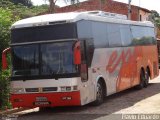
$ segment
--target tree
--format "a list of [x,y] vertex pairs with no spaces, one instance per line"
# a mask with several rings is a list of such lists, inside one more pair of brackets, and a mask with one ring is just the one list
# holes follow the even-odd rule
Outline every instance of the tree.
[[[58,0],[44,0],[49,2],[49,11],[50,13],[54,13],[55,12],[56,4]],[[62,0],[67,4],[68,3],[72,4],[76,4],[80,2],[79,0]]]
[[6,70],[2,72],[0,72],[0,111],[2,109],[3,110],[9,108],[11,108],[11,105],[9,101],[10,93],[10,88],[9,90],[10,86],[9,88],[10,84],[10,79],[9,81],[10,74],[10,70]]
[[[1,42],[0,47],[0,55],[4,49],[9,46],[10,36],[10,27],[13,23],[14,22],[19,19],[18,18],[18,17],[13,15],[11,11],[12,10],[0,8],[0,44]],[[0,65],[1,63],[1,54],[0,56]],[[1,64],[0,66],[1,68]]]
[[[13,25],[13,21],[14,23],[18,18],[18,17],[13,15],[11,10],[7,8],[4,8],[6,9],[0,7],[0,55],[4,49],[9,46],[10,36],[10,27],[12,23]],[[9,99],[9,80],[10,72],[9,70],[5,71],[2,72],[1,69],[1,54],[0,57],[0,109],[4,109],[9,107],[10,106]]]
[[151,10],[151,13],[153,17],[160,17],[158,12],[154,10]]
[[[49,3],[49,11],[50,13],[54,13],[55,12],[56,4],[58,0],[45,0],[43,1],[48,1]],[[68,3],[72,5],[77,4],[78,4],[82,1],[80,0],[62,0],[67,4]],[[100,9],[102,9],[102,5],[106,3],[108,1],[106,0],[100,0],[99,7],[100,5]]]
[[149,20],[153,22],[156,26],[160,28],[160,16],[158,12],[154,10],[151,10],[151,13],[149,17]]
[[55,12],[55,9],[57,0],[49,0],[49,12],[51,13]]
[[32,4],[31,0],[9,0],[16,5],[21,4],[25,6],[29,7],[33,6],[33,2]]
[[149,20],[153,22],[157,28],[157,36],[159,39],[160,35],[160,16],[158,12],[154,10],[151,10],[151,13],[149,17]]

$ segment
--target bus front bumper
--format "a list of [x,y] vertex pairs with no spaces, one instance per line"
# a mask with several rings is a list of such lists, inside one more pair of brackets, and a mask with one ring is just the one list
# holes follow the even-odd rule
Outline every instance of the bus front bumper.
[[12,105],[14,108],[17,107],[25,107],[29,108],[38,107],[48,107],[65,106],[80,106],[81,104],[80,95],[80,91],[76,91],[72,92],[66,92],[50,93],[39,93],[23,94],[11,94],[11,98],[10,98]]

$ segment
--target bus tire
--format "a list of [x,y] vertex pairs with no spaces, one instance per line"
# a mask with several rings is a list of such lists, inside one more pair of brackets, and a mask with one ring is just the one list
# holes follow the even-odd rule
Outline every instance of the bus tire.
[[140,82],[138,86],[137,84],[136,88],[139,90],[143,88],[144,88],[145,80],[145,74],[143,70],[141,70],[140,77]]
[[104,89],[101,81],[98,81],[97,85],[96,88],[97,86],[96,91],[96,99],[93,103],[94,106],[97,106],[103,103],[104,99]]
[[150,78],[148,70],[147,70],[145,74],[145,76],[144,87],[147,88],[149,84],[149,80]]

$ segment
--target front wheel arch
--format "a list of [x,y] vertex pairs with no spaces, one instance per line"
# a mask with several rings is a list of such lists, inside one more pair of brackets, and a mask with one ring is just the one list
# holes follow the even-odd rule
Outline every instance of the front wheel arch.
[[[93,105],[97,106],[103,103],[105,97],[107,93],[106,91],[107,87],[106,89],[106,84],[104,79],[100,77],[97,81],[96,84],[96,88],[95,86],[96,90],[96,99],[93,103]],[[99,96],[98,92],[99,93],[103,94],[101,95],[100,96],[101,96],[99,99]],[[101,92],[99,92],[99,89],[103,91]]]
[[101,82],[103,87],[104,95],[105,97],[107,94],[107,88],[105,80],[101,77],[100,77],[98,81],[99,82]]

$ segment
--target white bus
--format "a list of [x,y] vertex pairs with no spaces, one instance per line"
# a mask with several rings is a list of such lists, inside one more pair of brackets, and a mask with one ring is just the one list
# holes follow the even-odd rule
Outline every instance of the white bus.
[[[12,25],[11,32],[11,51],[12,65],[11,88],[11,100],[13,107],[44,107],[67,106],[75,106],[84,105],[92,102],[97,105],[102,104],[104,97],[135,86],[140,89],[147,87],[149,79],[152,79],[158,76],[158,63],[156,42],[154,29],[154,25],[149,22],[140,22],[127,20],[125,15],[110,13],[99,11],[89,11],[87,12],[76,12],[53,14],[38,16],[22,20],[19,21]],[[4,60],[2,64],[7,64]]]

